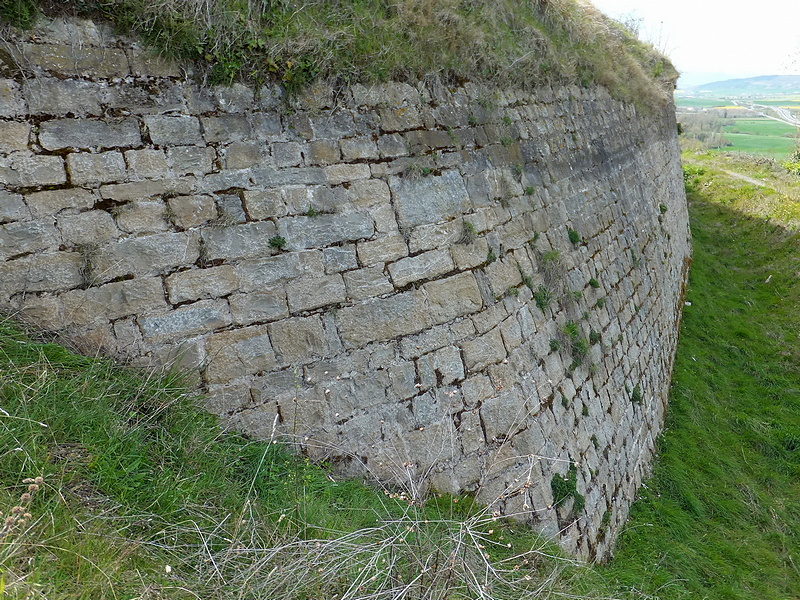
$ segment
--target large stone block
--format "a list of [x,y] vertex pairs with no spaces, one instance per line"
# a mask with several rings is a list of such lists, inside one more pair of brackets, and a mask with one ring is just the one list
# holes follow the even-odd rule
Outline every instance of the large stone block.
[[433,223],[459,216],[472,206],[463,178],[456,170],[444,171],[441,176],[415,177],[391,177],[389,183],[398,214],[398,219],[401,226],[407,228]]
[[401,259],[389,266],[389,272],[396,287],[401,288],[411,283],[426,279],[433,279],[451,271],[455,268],[449,252],[445,249],[434,250],[415,256]]
[[122,206],[116,213],[116,222],[119,229],[127,233],[137,234],[167,231],[171,227],[167,221],[167,209],[165,203],[159,199],[151,201],[140,201],[130,202]]
[[10,187],[37,187],[62,184],[66,182],[66,172],[64,166],[64,160],[59,156],[40,156],[24,151],[12,153],[6,156],[0,156],[0,183]]
[[345,302],[345,286],[341,274],[334,274],[320,277],[312,277],[294,280],[289,282],[286,287],[287,296],[290,310],[294,313],[313,309],[332,304]]
[[428,299],[432,323],[445,323],[461,316],[467,315],[481,310],[483,303],[479,287],[474,275],[470,273],[461,273],[448,278],[431,282],[424,284],[423,289]]
[[179,146],[167,148],[167,157],[175,176],[192,175],[200,176],[212,172],[214,168],[214,162],[216,155],[214,148],[208,147]]
[[217,298],[229,295],[238,288],[238,281],[233,268],[229,265],[222,265],[218,267],[203,269],[196,269],[175,273],[166,278],[165,282],[170,302],[175,304],[207,298]]
[[23,220],[31,218],[31,213],[24,201],[22,195],[9,192],[0,189],[0,223]]
[[27,106],[18,83],[11,79],[0,78],[0,117],[14,117],[24,115],[27,111]]
[[229,114],[213,117],[202,117],[203,134],[206,141],[211,143],[220,142],[226,143],[244,140],[250,138],[252,133],[250,124],[244,114]]
[[156,277],[149,277],[110,283],[102,286],[70,291],[62,295],[65,323],[83,326],[98,322],[107,322],[131,315],[140,315],[167,309],[161,278]]
[[210,260],[225,259],[251,258],[261,256],[268,256],[277,249],[271,245],[270,241],[276,234],[276,227],[272,222],[264,221],[224,227],[207,229],[202,232],[205,257]]
[[292,249],[319,248],[346,241],[354,241],[371,237],[375,231],[374,223],[370,216],[360,213],[351,213],[347,214],[325,214],[314,217],[297,217],[281,219],[278,224],[279,233],[287,240],[287,246]]
[[84,259],[76,252],[60,252],[30,255],[0,264],[0,298],[23,292],[37,292],[58,291],[76,288],[82,285],[84,281],[83,273]]
[[78,79],[61,79],[45,77],[35,77],[25,81],[23,89],[30,113],[34,115],[67,116],[80,117],[89,115],[98,116],[102,114],[102,104],[107,100],[108,88],[100,83]]
[[277,362],[269,337],[267,326],[262,325],[214,334],[208,337],[205,344],[208,363],[205,369],[205,378],[208,383],[224,383],[245,376],[271,370],[276,366]]
[[126,177],[126,165],[122,153],[115,151],[96,153],[71,153],[67,155],[67,167],[70,177],[70,182],[74,185],[80,185],[104,183],[119,181]]
[[347,272],[343,276],[347,291],[347,297],[357,300],[387,294],[394,291],[394,287],[387,276],[384,272],[383,264]]
[[240,325],[248,325],[253,323],[275,321],[290,316],[285,293],[283,289],[256,291],[248,293],[234,293],[228,299],[232,316],[235,324]]
[[154,115],[144,117],[144,121],[147,127],[151,141],[158,146],[200,145],[203,141],[199,121],[195,116],[181,115],[172,116]]
[[404,237],[402,235],[396,234],[397,235],[384,236],[371,241],[362,242],[357,245],[358,258],[362,265],[367,266],[379,263],[391,262],[402,258],[408,256],[408,247]]
[[271,287],[280,282],[311,274],[320,274],[324,272],[321,251],[302,251],[281,254],[271,257],[240,261],[235,267],[240,283],[240,288],[242,292],[260,291]]
[[217,209],[213,199],[209,196],[196,195],[194,196],[180,196],[172,197],[167,200],[168,214],[175,225],[182,229],[188,229],[197,227],[207,222],[217,218]]
[[185,339],[191,336],[213,331],[231,324],[231,318],[227,303],[223,300],[204,300],[181,307],[164,314],[141,317],[137,319],[145,340],[153,342],[175,339]]
[[135,238],[128,238],[115,243],[102,245],[91,253],[89,257],[91,280],[99,283],[125,276],[156,274],[165,270],[181,266],[193,265],[200,256],[199,240],[197,234],[183,233],[161,233]]
[[342,339],[347,347],[361,348],[371,342],[389,340],[399,336],[412,334],[421,331],[430,325],[430,318],[423,294],[417,291],[411,291],[384,298],[374,298],[357,305],[341,309],[335,316]]
[[27,150],[30,139],[31,126],[29,122],[9,121],[4,121],[0,120],[0,154]]
[[58,74],[82,77],[123,77],[129,75],[129,63],[124,50],[118,48],[96,47],[70,43],[66,44],[31,43],[24,42],[12,47],[12,54],[24,64]]
[[50,190],[32,193],[25,196],[25,200],[34,218],[39,218],[53,215],[64,209],[68,209],[85,210],[93,207],[95,202],[95,197],[89,191],[79,188],[67,188],[69,189]]
[[19,221],[0,226],[0,258],[5,259],[15,255],[24,254],[58,246],[61,240],[57,230],[51,224],[40,221]]
[[269,325],[269,331],[273,346],[282,364],[286,365],[307,363],[313,360],[328,356],[330,352],[330,344],[321,317],[317,316],[297,317],[283,320]]
[[75,119],[62,119],[45,121],[40,125],[39,142],[47,150],[60,150],[68,148],[90,149],[95,148],[102,149],[138,146],[142,143],[137,120],[132,118],[117,120]]
[[170,179],[154,181],[145,181],[115,184],[107,184],[100,187],[99,192],[103,199],[122,201],[139,201],[152,197],[165,195],[169,196],[190,194],[194,191],[195,181],[191,176],[178,179]]
[[90,210],[85,212],[77,213],[66,212],[58,217],[57,224],[65,244],[87,247],[103,243],[111,239],[117,238],[120,234],[113,217],[109,213],[99,210]]
[[145,148],[140,150],[129,150],[124,153],[125,160],[130,170],[131,179],[165,179],[169,177],[169,167],[163,150]]

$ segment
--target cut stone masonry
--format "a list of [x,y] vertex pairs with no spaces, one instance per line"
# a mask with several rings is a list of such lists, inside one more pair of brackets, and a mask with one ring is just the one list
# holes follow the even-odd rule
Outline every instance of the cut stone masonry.
[[[264,439],[278,436],[345,474],[370,476],[421,490],[473,494],[493,511],[528,521],[581,558],[606,558],[651,461],[664,416],[690,250],[674,113],[640,114],[598,88],[544,87],[534,93],[463,85],[388,83],[333,91],[320,84],[288,100],[280,87],[200,87],[182,69],[144,53],[136,44],[87,21],[52,21],[30,34],[11,34],[0,60],[0,309],[60,335],[88,353],[104,353],[144,368],[175,364],[194,372],[206,393],[206,406],[230,427]],[[578,514],[571,498],[556,505],[550,482],[572,466],[577,468],[577,488],[587,501]]]

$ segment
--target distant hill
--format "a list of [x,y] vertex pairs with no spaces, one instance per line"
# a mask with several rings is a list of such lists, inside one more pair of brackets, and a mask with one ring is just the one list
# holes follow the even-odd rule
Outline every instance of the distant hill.
[[686,91],[695,94],[702,94],[732,96],[777,95],[800,94],[800,75],[767,75],[754,77],[720,81],[689,87]]

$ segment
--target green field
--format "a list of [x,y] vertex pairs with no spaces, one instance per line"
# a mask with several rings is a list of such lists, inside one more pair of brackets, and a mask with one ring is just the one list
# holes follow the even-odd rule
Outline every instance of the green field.
[[775,120],[763,118],[758,118],[754,119],[736,119],[733,125],[725,126],[726,133],[739,133],[753,135],[775,137],[785,137],[790,140],[789,136],[795,136],[798,132],[798,128]]
[[700,98],[692,98],[678,97],[674,99],[676,106],[681,107],[711,108],[729,106],[731,105],[731,101],[724,99]]
[[776,99],[772,100],[755,100],[754,103],[770,106],[776,106],[780,107],[789,108],[800,109],[800,100],[790,99]]

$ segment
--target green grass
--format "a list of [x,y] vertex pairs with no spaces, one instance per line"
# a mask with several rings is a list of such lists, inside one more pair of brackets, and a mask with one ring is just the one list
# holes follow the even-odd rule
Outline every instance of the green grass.
[[211,83],[229,83],[238,79],[281,82],[289,91],[298,91],[313,82],[322,81],[335,84],[430,78],[453,82],[465,80],[530,89],[547,82],[606,86],[616,97],[649,107],[665,105],[664,82],[678,76],[666,58],[590,6],[571,0],[520,3],[509,0],[396,0],[351,0],[332,2],[309,0],[262,2],[186,0],[128,0],[55,3],[37,0],[15,0],[0,10],[0,19],[28,28],[39,10],[49,14],[64,13],[107,20],[125,32],[132,32],[165,55],[206,65]]
[[675,97],[675,103],[676,107],[685,107],[708,108],[722,107],[731,105],[731,101],[726,99],[698,98]]
[[754,599],[786,599],[800,596],[800,322],[800,279],[797,272],[800,235],[784,226],[779,206],[773,202],[776,190],[739,183],[717,169],[726,168],[763,178],[798,202],[800,182],[758,165],[706,156],[690,197],[694,258],[675,370],[668,417],[652,479],[643,488],[619,543],[616,559],[603,571],[608,580],[632,586],[660,598]]
[[795,149],[798,146],[795,140],[788,138],[773,136],[732,133],[725,133],[724,136],[732,145],[719,149],[718,152],[739,152],[770,157],[776,159],[786,159]]
[[772,119],[763,118],[747,119],[742,118],[733,120],[733,124],[725,126],[726,136],[728,132],[739,133],[754,135],[778,137],[795,137],[798,133],[798,128]]

